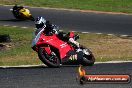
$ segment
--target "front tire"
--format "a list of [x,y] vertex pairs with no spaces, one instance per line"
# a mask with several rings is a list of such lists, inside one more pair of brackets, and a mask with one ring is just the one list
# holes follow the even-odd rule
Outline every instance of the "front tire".
[[86,57],[83,57],[83,60],[82,65],[85,66],[93,66],[95,61],[95,59],[93,55],[90,55]]
[[87,49],[90,55],[85,55],[84,53],[83,57],[82,64],[84,66],[93,66],[95,61],[95,58],[91,51],[88,49]]
[[57,55],[54,50],[51,50],[52,54],[50,56],[43,47],[39,47],[38,52],[39,59],[45,64],[49,67],[60,67],[60,60],[58,56]]

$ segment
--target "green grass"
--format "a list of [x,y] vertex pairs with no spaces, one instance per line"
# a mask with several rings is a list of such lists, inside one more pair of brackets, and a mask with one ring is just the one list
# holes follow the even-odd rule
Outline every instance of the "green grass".
[[[41,62],[38,57],[36,52],[35,52],[31,49],[31,45],[32,35],[33,29],[29,28],[29,29],[16,28],[10,27],[6,27],[0,26],[0,34],[9,34],[12,42],[8,43],[1,43],[3,44],[12,46],[5,49],[7,50],[4,50],[0,51],[0,65],[26,65],[41,64]],[[132,39],[125,38],[121,38],[116,36],[109,36],[104,34],[100,35],[99,35],[92,33],[86,34],[88,33],[79,33],[80,37],[81,38],[77,41],[81,44],[91,49],[94,55],[95,55],[96,61],[109,61],[116,60],[114,61],[121,60],[125,61],[130,60],[132,60],[132,56],[131,51],[132,53],[132,46],[131,48],[132,43]]]
[[88,34],[84,34],[80,33],[81,39],[77,40],[82,44],[86,46],[91,49],[96,58],[96,61],[123,61],[132,60],[132,54],[131,56],[132,50],[132,46],[131,48],[132,41],[131,37],[130,39],[128,38],[123,38],[116,36],[112,35],[114,36],[110,36],[103,34],[99,35],[92,33]]
[[39,7],[49,7],[62,8],[75,9],[90,10],[103,11],[118,12],[128,13],[132,13],[132,0],[1,0],[0,3],[3,4],[17,4],[15,3],[22,5],[36,6]]
[[37,57],[36,53],[32,51],[31,47],[32,31],[34,29],[23,29],[19,28],[5,27],[0,27],[0,34],[9,34],[11,38],[11,40],[12,42],[8,44],[9,43],[4,43],[5,45],[9,45],[12,47],[10,48],[5,49],[7,50],[0,51],[0,65],[16,65],[31,64],[39,64],[41,63]]

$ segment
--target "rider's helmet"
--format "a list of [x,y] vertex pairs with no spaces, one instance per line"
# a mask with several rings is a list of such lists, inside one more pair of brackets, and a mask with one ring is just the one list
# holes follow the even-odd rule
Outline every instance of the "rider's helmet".
[[42,17],[40,16],[35,19],[35,24],[37,29],[44,28],[42,27],[46,26],[46,20]]
[[13,8],[13,10],[17,10],[18,6],[16,3]]

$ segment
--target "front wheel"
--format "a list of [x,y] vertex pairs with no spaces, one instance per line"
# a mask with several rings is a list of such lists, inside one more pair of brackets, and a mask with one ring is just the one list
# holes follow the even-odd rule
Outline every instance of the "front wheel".
[[88,56],[87,54],[85,54],[83,56],[82,65],[86,66],[90,66],[94,65],[95,59],[94,55],[92,53],[89,49],[86,49],[88,53],[89,52]]
[[56,53],[55,53],[54,49],[51,49],[51,53],[49,55],[43,47],[39,47],[38,52],[39,59],[45,64],[49,67],[60,67],[60,60]]

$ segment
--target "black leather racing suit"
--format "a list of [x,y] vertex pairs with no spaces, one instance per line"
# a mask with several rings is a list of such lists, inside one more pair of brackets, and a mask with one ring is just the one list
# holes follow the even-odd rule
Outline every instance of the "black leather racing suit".
[[68,34],[65,33],[60,31],[57,26],[52,24],[48,21],[46,21],[46,26],[44,31],[43,31],[45,35],[49,35],[53,33],[57,35],[58,38],[64,41],[68,41],[69,37]]

